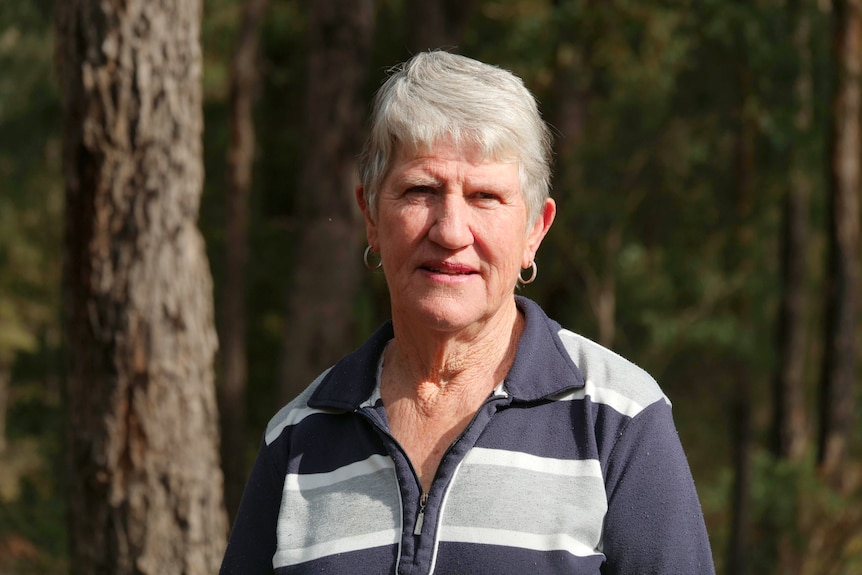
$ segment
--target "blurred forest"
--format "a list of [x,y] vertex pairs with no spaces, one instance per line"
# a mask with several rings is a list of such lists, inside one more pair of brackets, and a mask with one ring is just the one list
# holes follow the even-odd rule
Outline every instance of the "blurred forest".
[[[862,46],[859,2],[834,0],[351,0],[205,0],[202,26],[205,181],[199,220],[212,270],[220,347],[215,366],[220,401],[227,510],[231,514],[268,419],[318,371],[364,339],[388,314],[384,278],[361,267],[364,231],[353,203],[354,167],[369,99],[387,69],[418,50],[441,46],[510,69],[526,80],[557,135],[554,195],[560,212],[538,255],[539,280],[522,290],[562,324],[612,348],[653,374],[669,395],[706,515],[718,573],[729,575],[781,573],[849,575],[862,572],[862,472],[858,402],[860,338],[859,117]],[[55,50],[54,6],[52,0],[4,0],[0,5],[0,573],[72,572],[67,547],[62,281],[64,209],[63,118]]]

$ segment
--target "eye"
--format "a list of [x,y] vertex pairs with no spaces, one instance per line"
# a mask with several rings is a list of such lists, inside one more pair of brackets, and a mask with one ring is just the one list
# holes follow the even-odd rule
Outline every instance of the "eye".
[[404,192],[404,198],[412,204],[429,205],[434,202],[438,191],[433,186],[419,185],[413,185],[407,187]]
[[498,203],[502,201],[501,196],[497,193],[489,191],[480,191],[473,194],[473,199],[484,204],[491,203]]
[[432,187],[428,186],[416,185],[417,186],[412,186],[407,189],[405,193],[412,194],[428,194],[436,192]]

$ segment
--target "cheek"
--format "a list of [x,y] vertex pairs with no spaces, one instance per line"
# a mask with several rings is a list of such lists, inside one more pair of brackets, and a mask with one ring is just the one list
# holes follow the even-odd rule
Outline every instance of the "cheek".
[[490,240],[490,244],[503,254],[509,259],[516,258],[520,259],[527,247],[527,239],[525,227],[522,222],[497,222],[497,225],[493,225],[489,226],[490,235],[488,236]]
[[380,250],[384,263],[384,269],[394,270],[402,267],[416,249],[416,236],[415,231],[410,228],[409,224],[399,225],[397,223],[379,229],[378,240]]
[[381,240],[389,244],[389,249],[402,249],[405,244],[414,244],[428,233],[425,224],[427,219],[426,215],[421,213],[408,214],[399,214],[400,217],[388,219],[385,223],[385,227],[381,225],[379,233]]

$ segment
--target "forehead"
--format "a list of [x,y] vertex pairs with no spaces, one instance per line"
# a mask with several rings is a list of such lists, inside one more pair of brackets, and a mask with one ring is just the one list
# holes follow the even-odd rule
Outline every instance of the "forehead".
[[388,179],[408,180],[417,179],[467,179],[491,183],[496,182],[501,185],[513,185],[518,189],[519,164],[514,153],[499,153],[491,154],[482,149],[479,145],[471,143],[457,143],[450,141],[442,141],[431,145],[412,146],[400,145],[396,147]]

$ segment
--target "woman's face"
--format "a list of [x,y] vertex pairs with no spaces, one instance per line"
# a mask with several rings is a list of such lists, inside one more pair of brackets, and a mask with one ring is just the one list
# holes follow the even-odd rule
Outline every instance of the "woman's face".
[[416,153],[400,151],[379,190],[376,215],[370,213],[364,201],[361,187],[357,191],[357,199],[365,215],[368,241],[374,251],[379,251],[391,298],[393,316],[413,324],[443,331],[453,331],[480,326],[503,313],[512,313],[513,292],[520,269],[528,267],[553,220],[556,208],[549,198],[536,222],[528,226],[528,213],[520,189],[518,163],[484,159],[476,148],[440,143],[428,150]]

